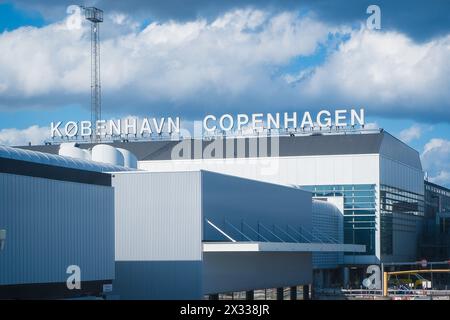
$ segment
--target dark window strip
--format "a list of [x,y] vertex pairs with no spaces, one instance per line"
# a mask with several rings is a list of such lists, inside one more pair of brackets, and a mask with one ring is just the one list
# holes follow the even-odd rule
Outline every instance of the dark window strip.
[[34,177],[50,179],[52,180],[67,181],[94,185],[111,186],[111,176],[110,174],[63,167],[37,163],[20,160],[4,158],[0,158],[0,173],[6,173]]

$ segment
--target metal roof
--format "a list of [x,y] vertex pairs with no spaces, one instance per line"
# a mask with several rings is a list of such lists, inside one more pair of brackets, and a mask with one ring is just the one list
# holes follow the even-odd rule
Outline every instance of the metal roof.
[[[327,155],[334,154],[363,154],[378,153],[383,137],[383,133],[376,133],[374,134],[320,135],[312,136],[282,136],[278,137],[279,145],[279,156]],[[200,140],[188,139],[189,140],[176,141],[168,140],[125,142],[120,142],[104,143],[112,146],[126,149],[135,154],[140,161],[147,160],[167,160],[171,159],[171,153],[173,148],[180,143],[188,141],[194,142]],[[235,145],[240,141],[245,141],[245,157],[249,157],[249,144],[253,141],[260,139],[255,137],[241,137],[237,138],[217,138],[214,140],[202,140],[202,150],[214,141],[233,141]],[[59,145],[42,145],[40,146],[24,146],[19,148],[57,154],[59,149]],[[83,149],[89,149],[95,145],[91,143],[80,143],[79,147]],[[197,153],[191,151],[191,158],[197,158]],[[206,154],[206,158],[215,157]],[[233,156],[238,156],[235,149]]]
[[[174,150],[182,149],[187,154],[182,155],[181,159],[239,158],[269,156],[277,156],[281,157],[294,156],[344,155],[357,154],[378,154],[383,153],[390,157],[417,168],[421,168],[419,153],[383,130],[373,133],[343,134],[334,134],[290,136],[280,136],[273,140],[268,140],[267,153],[262,154],[260,147],[252,148],[254,144],[258,145],[258,141],[261,137],[216,138],[212,140],[189,139],[180,141],[166,140],[104,143],[114,147],[127,149],[135,155],[141,161],[172,160]],[[21,148],[57,154],[59,148],[56,144],[46,146],[26,146]],[[223,150],[219,154],[206,152],[210,144],[223,142]],[[92,143],[79,144],[80,148],[86,149],[93,148]],[[272,151],[272,146],[277,142],[279,147],[276,155]],[[238,152],[238,144],[245,146]]]
[[54,166],[98,172],[109,172],[130,171],[134,171],[134,170],[120,166],[86,160],[79,159],[41,152],[27,150],[9,147],[0,145],[0,158],[12,159]]

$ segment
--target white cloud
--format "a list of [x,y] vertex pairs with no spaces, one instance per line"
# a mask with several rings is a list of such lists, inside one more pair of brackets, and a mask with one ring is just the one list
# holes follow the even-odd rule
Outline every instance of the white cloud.
[[450,171],[441,171],[435,176],[430,178],[429,180],[434,183],[445,186],[450,187]]
[[[167,114],[198,115],[225,109],[229,112],[248,109],[267,111],[280,108],[285,110],[303,108],[366,107],[372,115],[400,115],[412,118],[450,118],[450,35],[419,44],[402,34],[394,32],[367,31],[362,27],[353,31],[347,26],[330,26],[312,17],[287,12],[275,14],[262,10],[246,9],[230,11],[211,21],[200,18],[186,22],[169,21],[162,23],[153,22],[141,30],[138,23],[129,16],[120,12],[114,12],[106,16],[101,28],[103,110],[110,112]],[[86,23],[81,30],[69,30],[62,21],[40,28],[27,27],[0,34],[0,108],[16,108],[20,106],[59,106],[75,103],[89,106],[90,72],[90,60],[89,29]],[[296,69],[294,61],[315,54],[322,45],[327,46],[328,56],[322,65]],[[350,39],[342,43],[342,34],[348,34]],[[337,50],[332,49],[336,43],[340,43]]]
[[17,146],[21,146],[26,145],[31,142],[33,144],[43,144],[44,140],[49,137],[49,128],[41,127],[35,125],[28,128],[24,129],[9,128],[0,130],[0,145]]
[[298,87],[308,99],[332,104],[357,105],[368,106],[375,112],[379,114],[401,114],[405,117],[412,117],[420,114],[430,117],[449,114],[450,88],[449,76],[450,72],[450,35],[421,44],[416,43],[403,34],[392,32],[367,31],[363,28],[353,31],[349,40],[341,45],[337,51],[330,56],[326,63],[316,69],[314,75]]
[[450,184],[450,140],[434,138],[425,144],[423,152],[421,156],[424,170],[428,172],[429,177],[430,181],[440,184],[443,184],[449,186]]
[[443,139],[435,138],[430,140],[426,145],[425,143],[423,155],[425,155],[428,153],[438,150],[445,153],[450,153],[450,141]]
[[[105,103],[115,104],[127,108],[140,104],[148,109],[152,106],[164,110],[188,105],[192,109],[199,105],[214,107],[213,103],[220,105],[238,103],[247,106],[246,96],[263,102],[268,99],[273,102],[282,95],[284,81],[273,79],[274,68],[288,63],[292,58],[313,54],[320,43],[327,41],[329,32],[335,30],[318,21],[291,13],[269,14],[263,11],[247,9],[231,11],[210,22],[202,19],[186,22],[169,21],[164,23],[152,23],[140,32],[136,27],[136,23],[123,14],[115,13],[108,16],[109,21],[102,24],[102,35],[107,34],[101,44],[102,62],[102,85]],[[63,21],[41,28],[27,27],[0,34],[0,89],[5,95],[0,100],[0,106],[8,107],[33,103],[37,105],[88,102],[90,83],[90,59],[89,28],[86,24],[79,30],[68,28]]]
[[419,139],[422,135],[424,130],[423,126],[422,126],[415,124],[410,127],[403,130],[399,132],[399,137],[402,141],[406,143],[410,143],[411,141]]

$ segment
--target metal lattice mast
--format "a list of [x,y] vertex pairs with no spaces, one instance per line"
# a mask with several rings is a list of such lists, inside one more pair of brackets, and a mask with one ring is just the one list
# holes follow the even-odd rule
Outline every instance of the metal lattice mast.
[[100,23],[103,22],[103,11],[94,7],[83,8],[85,9],[85,18],[91,22],[91,117],[92,133],[91,138],[93,142],[99,141],[100,137],[97,133],[97,121],[101,119],[101,89],[100,66]]

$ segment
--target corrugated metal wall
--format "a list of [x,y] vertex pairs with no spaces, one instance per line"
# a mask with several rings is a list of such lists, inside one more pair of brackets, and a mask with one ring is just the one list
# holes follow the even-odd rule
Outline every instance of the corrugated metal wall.
[[201,245],[202,237],[200,172],[156,173],[140,172],[138,173],[120,173],[114,174],[112,183],[115,189],[115,197],[116,215],[115,219],[116,233],[116,261],[156,261],[179,260],[201,260],[202,249]]
[[119,173],[113,175],[113,185],[115,189],[115,197],[116,215],[115,219],[116,233],[116,279],[114,283],[114,293],[122,299],[202,299],[202,233],[200,172],[155,173],[141,172],[135,173]]
[[202,261],[118,261],[116,264],[116,272],[117,276],[114,282],[114,293],[119,296],[121,300],[138,299],[165,300],[199,300],[203,298],[201,285],[202,273]]
[[78,265],[81,269],[81,281],[114,279],[114,212],[113,189],[109,187],[0,173],[0,229],[7,229],[7,237],[4,251],[0,251],[0,285],[13,284],[44,283],[66,282],[67,277],[66,270],[69,265]]
[[[318,200],[313,200],[312,209],[312,216],[313,226],[315,229],[315,233],[322,239],[330,241],[328,238],[344,243],[343,212],[341,212],[339,208],[333,204],[326,201]],[[344,252],[326,253],[322,253],[316,252],[312,254],[313,260],[313,267],[316,269],[327,269],[338,268],[343,262]],[[335,201],[340,200],[341,210],[343,210],[343,198],[339,197],[338,199],[327,198],[331,201]]]

